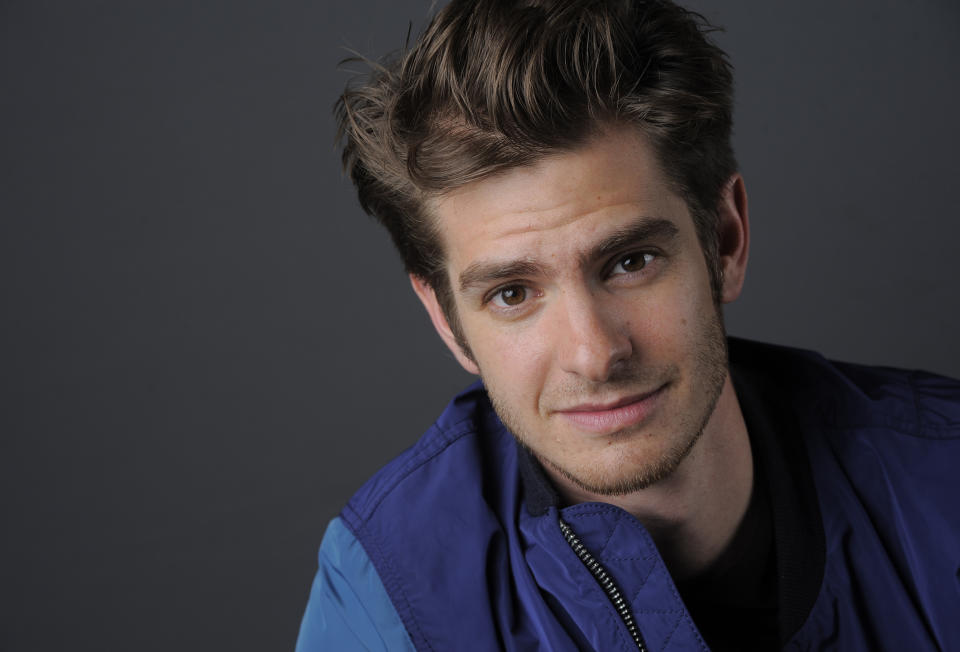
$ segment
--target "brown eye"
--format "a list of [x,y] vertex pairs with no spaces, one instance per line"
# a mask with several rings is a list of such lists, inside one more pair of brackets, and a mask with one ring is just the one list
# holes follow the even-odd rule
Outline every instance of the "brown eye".
[[522,303],[526,298],[527,293],[526,289],[521,286],[509,286],[498,291],[494,297],[493,301],[497,304],[508,307],[516,306]]
[[621,258],[613,269],[611,273],[613,275],[621,273],[629,273],[641,271],[646,265],[653,261],[655,254],[635,252],[627,255]]

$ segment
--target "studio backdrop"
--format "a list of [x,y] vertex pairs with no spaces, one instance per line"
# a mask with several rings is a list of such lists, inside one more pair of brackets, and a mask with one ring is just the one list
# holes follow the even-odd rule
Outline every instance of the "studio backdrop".
[[[357,64],[336,65],[353,51],[375,57],[402,46],[409,26],[423,26],[430,0],[88,2],[5,0],[0,6],[0,268],[3,400],[0,404],[0,649],[5,652],[137,650],[292,650],[325,525],[369,474],[423,433],[455,391],[470,382],[435,335],[384,232],[359,210],[352,187],[340,172],[331,107]],[[695,0],[691,5],[726,30],[714,35],[736,66],[736,148],[749,195],[753,247],[744,294],[726,313],[728,330],[736,335],[817,350],[830,357],[960,375],[956,185],[960,175],[960,10],[951,0],[811,2]]]

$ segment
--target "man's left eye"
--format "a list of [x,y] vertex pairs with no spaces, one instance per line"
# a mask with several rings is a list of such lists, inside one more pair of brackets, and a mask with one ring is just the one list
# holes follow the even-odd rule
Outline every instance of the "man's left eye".
[[655,259],[655,255],[651,253],[635,252],[626,255],[619,259],[615,266],[611,270],[610,274],[613,275],[631,273],[641,271],[644,267]]

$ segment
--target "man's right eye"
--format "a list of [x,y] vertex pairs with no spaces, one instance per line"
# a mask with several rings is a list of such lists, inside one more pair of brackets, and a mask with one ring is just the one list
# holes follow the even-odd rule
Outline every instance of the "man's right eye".
[[494,293],[490,300],[496,306],[502,308],[511,308],[520,305],[527,298],[527,290],[523,286],[515,285],[501,288]]

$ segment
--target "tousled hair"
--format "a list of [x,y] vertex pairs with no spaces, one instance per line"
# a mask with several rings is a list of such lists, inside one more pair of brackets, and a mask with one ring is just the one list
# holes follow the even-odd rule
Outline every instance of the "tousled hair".
[[382,62],[369,62],[372,72],[351,81],[335,106],[344,168],[357,188],[360,205],[388,229],[408,272],[425,280],[434,290],[461,348],[469,355],[456,312],[439,236],[427,200],[508,169],[529,165],[552,153],[574,150],[609,125],[634,125],[647,139],[672,190],[687,202],[710,270],[715,299],[719,297],[718,222],[717,207],[724,185],[737,168],[730,141],[732,125],[732,70],[725,53],[707,38],[714,29],[703,17],[665,0],[453,0],[435,16],[418,39]]

